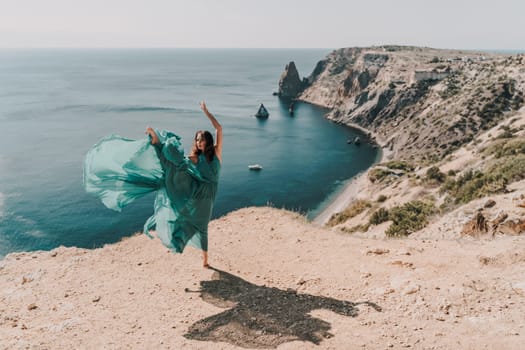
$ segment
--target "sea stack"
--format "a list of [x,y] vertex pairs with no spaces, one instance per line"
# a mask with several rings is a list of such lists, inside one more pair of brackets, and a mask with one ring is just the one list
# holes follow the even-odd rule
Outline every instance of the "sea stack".
[[294,62],[292,60],[287,66],[286,64],[285,70],[281,75],[279,83],[279,87],[278,96],[282,97],[296,98],[304,89],[304,85],[300,78],[300,77]]

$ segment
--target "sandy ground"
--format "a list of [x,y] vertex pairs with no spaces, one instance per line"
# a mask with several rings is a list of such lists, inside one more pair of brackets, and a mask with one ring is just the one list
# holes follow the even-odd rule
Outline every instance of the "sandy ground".
[[148,348],[171,349],[189,348],[202,349],[265,348],[292,349],[306,348],[337,349],[365,348],[370,349],[406,348],[427,349],[521,349],[525,341],[525,237],[499,237],[495,239],[461,239],[451,240],[413,239],[393,240],[358,238],[313,225],[297,214],[272,208],[245,208],[210,223],[210,261],[214,270],[200,267],[200,253],[190,248],[181,255],[171,254],[159,242],[140,235],[94,250],[61,247],[49,252],[14,253],[0,261],[0,349],[143,349]]

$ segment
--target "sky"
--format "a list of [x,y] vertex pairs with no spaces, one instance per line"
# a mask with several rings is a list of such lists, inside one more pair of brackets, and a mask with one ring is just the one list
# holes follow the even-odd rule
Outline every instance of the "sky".
[[233,48],[334,48],[394,44],[459,49],[525,49],[525,1],[519,0],[264,0],[0,0],[0,48]]

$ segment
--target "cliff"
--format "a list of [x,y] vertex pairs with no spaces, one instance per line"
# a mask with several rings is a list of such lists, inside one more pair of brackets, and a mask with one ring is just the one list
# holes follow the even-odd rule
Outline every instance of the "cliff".
[[331,108],[328,118],[341,123],[358,125],[373,132],[391,152],[392,156],[398,159],[432,162],[443,158],[521,108],[524,102],[525,72],[525,59],[523,55],[509,56],[494,54],[412,47],[384,46],[365,48],[348,48],[336,50],[319,62],[308,79],[308,86],[298,98],[303,101]]
[[352,190],[339,199],[340,203],[316,221],[328,224],[338,230],[367,237],[410,236],[456,239],[466,235],[493,237],[510,234],[517,235],[525,233],[525,114],[524,101],[525,75],[525,55],[502,55],[411,47],[385,46],[368,48],[347,48],[334,51],[318,63],[308,80],[310,84],[300,96],[300,100],[332,108],[327,117],[335,121],[368,130],[383,149],[383,160],[356,180]]

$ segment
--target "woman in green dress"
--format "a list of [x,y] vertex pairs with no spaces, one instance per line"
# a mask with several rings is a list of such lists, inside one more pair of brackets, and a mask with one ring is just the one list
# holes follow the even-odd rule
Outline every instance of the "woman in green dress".
[[[179,232],[173,232],[170,243],[176,251],[182,252],[184,246],[188,243],[202,250],[204,267],[209,267],[207,249],[208,251],[207,227],[212,213],[213,205],[217,190],[218,178],[222,156],[222,127],[216,119],[208,110],[205,102],[201,102],[200,106],[204,114],[208,117],[216,131],[216,143],[214,143],[213,137],[209,131],[196,131],[191,154],[187,157],[196,168],[197,173],[192,169],[186,168],[185,160],[180,161],[177,157],[166,156],[167,152],[161,150],[167,145],[161,141],[153,128],[147,128],[146,133],[151,137],[151,144],[155,146],[157,153],[165,171],[166,187],[168,191],[168,195],[173,201],[180,202],[175,204],[178,214],[185,214],[183,219],[179,216],[179,221],[186,221],[179,224],[181,228]],[[180,196],[181,189],[173,189],[169,187],[185,187],[188,180],[190,184],[190,190],[183,189],[184,194]],[[174,151],[169,149],[168,154]]]
[[222,157],[222,126],[208,110],[204,101],[199,106],[211,122],[216,132],[215,144],[210,131],[198,131],[195,136],[191,153],[185,157],[179,135],[163,130],[146,129],[147,138],[143,140],[129,140],[116,135],[112,135],[103,139],[87,153],[84,165],[84,185],[87,192],[96,194],[108,208],[119,211],[127,204],[149,192],[156,191],[154,213],[144,225],[144,233],[151,237],[150,230],[155,229],[156,235],[163,244],[175,252],[181,253],[188,244],[202,250],[203,266],[208,268],[208,225],[212,212],[217,189]]

